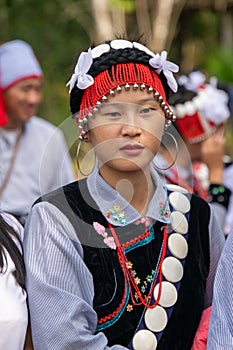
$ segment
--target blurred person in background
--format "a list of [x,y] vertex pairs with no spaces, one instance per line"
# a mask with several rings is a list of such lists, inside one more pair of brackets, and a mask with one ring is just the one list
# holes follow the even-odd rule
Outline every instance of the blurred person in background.
[[231,230],[225,244],[224,249],[221,255],[219,262],[214,284],[214,288],[213,303],[210,321],[210,325],[208,337],[207,350],[233,350],[233,230]]
[[41,68],[35,55],[30,45],[21,40],[14,40],[5,43],[0,46],[0,116],[5,125],[0,128],[0,209],[13,214],[23,223],[28,212],[34,201],[42,194],[50,191],[61,185],[74,180],[74,171],[65,140],[61,131],[50,123],[42,119],[35,116],[39,105],[42,99],[43,75]]
[[0,212],[0,296],[1,294],[0,303],[0,349],[22,350],[24,347],[28,322],[27,296],[25,288],[25,270],[23,260],[21,242],[23,238],[23,228],[17,220],[12,215]]
[[[189,76],[180,76],[178,79],[178,92],[171,97],[169,102],[172,106],[177,117],[173,133],[176,137],[177,144],[174,143],[172,137],[168,143],[168,147],[162,148],[160,162],[166,170],[163,172],[169,183],[179,184],[199,195],[210,203],[213,207],[216,215],[222,227],[225,227],[225,222],[231,194],[231,190],[226,186],[224,157],[225,149],[224,124],[230,116],[230,110],[228,106],[228,96],[226,92],[217,88],[217,83],[215,78],[210,79],[210,83],[206,82],[205,76],[201,71],[190,72]],[[176,167],[172,166],[168,169],[165,168],[167,164],[171,164],[176,153],[178,154],[176,163]],[[179,152],[174,149],[178,146]],[[182,153],[179,148],[183,149]],[[177,137],[178,133],[181,137]]]
[[[20,350],[25,349],[32,349],[30,333],[28,330],[27,342],[26,339],[25,341],[28,324],[27,294],[25,288],[25,269],[22,252],[22,242],[24,231],[21,225],[14,216],[0,211],[0,297],[0,349]],[[0,126],[7,122],[5,118],[0,118]]]

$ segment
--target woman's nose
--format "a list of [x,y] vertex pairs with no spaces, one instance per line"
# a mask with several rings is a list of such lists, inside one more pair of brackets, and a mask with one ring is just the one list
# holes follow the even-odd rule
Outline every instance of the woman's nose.
[[124,123],[122,127],[122,134],[123,136],[127,136],[131,137],[140,136],[142,132],[141,126],[138,123],[138,121],[136,117],[132,116],[128,116],[127,120]]

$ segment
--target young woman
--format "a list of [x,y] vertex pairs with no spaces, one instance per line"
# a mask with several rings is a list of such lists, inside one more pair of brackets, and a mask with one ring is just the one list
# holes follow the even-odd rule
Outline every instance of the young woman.
[[77,120],[81,142],[92,143],[97,159],[96,167],[88,177],[64,187],[40,199],[31,210],[25,229],[25,259],[33,342],[36,349],[84,349],[88,350],[119,349],[149,350],[160,349],[190,349],[204,308],[211,304],[213,279],[224,241],[217,223],[208,204],[200,198],[189,194],[179,186],[166,187],[151,163],[158,151],[164,131],[175,117],[167,102],[169,87],[176,90],[176,83],[172,73],[178,71],[178,66],[168,61],[166,51],[156,55],[140,43],[123,40],[114,40],[100,45],[81,54],[69,83],[71,111]]

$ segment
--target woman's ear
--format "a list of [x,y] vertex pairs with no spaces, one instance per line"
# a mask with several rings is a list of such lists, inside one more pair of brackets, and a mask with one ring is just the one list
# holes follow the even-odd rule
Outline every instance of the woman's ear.
[[85,143],[89,143],[90,142],[90,138],[89,131],[87,131],[83,138]]

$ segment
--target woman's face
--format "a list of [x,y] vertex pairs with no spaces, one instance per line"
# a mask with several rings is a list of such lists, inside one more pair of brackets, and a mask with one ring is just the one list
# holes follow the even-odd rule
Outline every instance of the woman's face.
[[36,114],[39,105],[42,99],[42,85],[43,83],[41,78],[29,78],[18,82],[4,92],[4,102],[7,116],[9,121],[7,127],[12,127],[12,128],[20,126],[30,119],[34,115]]
[[126,91],[122,89],[122,92],[113,97],[109,96],[107,102],[103,103],[93,118],[89,119],[89,131],[88,133],[89,139],[95,149],[96,154],[99,161],[100,167],[106,167],[120,171],[134,171],[147,168],[159,149],[161,140],[163,134],[165,119],[164,113],[160,105],[152,95],[145,91]]

